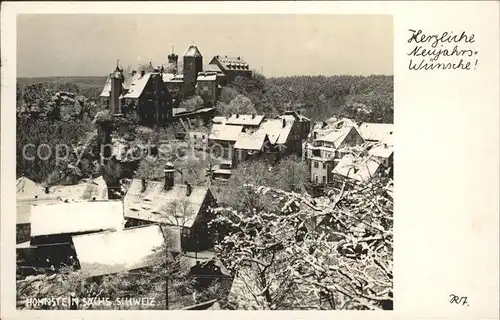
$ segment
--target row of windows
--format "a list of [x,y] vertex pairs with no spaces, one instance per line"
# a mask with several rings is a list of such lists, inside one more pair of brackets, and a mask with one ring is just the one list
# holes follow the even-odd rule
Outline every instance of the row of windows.
[[[163,113],[160,114],[160,119],[166,119],[167,117],[167,115]],[[148,113],[144,113],[143,115],[144,119],[148,119]],[[154,118],[154,115],[151,117]]]
[[[326,184],[326,176],[322,176],[322,183],[325,184]],[[317,176],[315,176],[315,183],[318,184],[319,182],[319,177]]]
[[319,167],[319,163],[322,163],[322,168],[325,169],[327,168],[327,164],[324,162],[317,161],[313,161],[313,164],[314,168],[318,168]]

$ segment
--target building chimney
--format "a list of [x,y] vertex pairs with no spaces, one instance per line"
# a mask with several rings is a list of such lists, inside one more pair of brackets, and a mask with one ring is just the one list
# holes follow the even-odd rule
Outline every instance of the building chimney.
[[164,172],[165,176],[164,187],[165,190],[169,190],[173,188],[174,184],[174,176],[175,170],[173,164],[170,162],[168,162],[165,166]]
[[286,126],[286,119],[282,119],[282,127],[285,128]]
[[49,190],[50,192],[48,185],[46,188],[45,186],[44,192],[47,194],[49,194]]
[[234,117],[239,118],[239,114],[235,114],[237,115]]
[[186,187],[186,196],[189,197],[191,195],[192,191],[192,187],[190,183],[186,181],[185,183]]
[[145,191],[147,186],[147,182],[146,179],[142,178],[141,181],[141,192],[144,192]]
[[141,77],[144,77],[145,75],[145,70],[141,70]]
[[96,201],[96,197],[94,197],[93,196],[92,201]]
[[252,119],[255,119],[255,116],[257,115],[253,114],[252,115]]

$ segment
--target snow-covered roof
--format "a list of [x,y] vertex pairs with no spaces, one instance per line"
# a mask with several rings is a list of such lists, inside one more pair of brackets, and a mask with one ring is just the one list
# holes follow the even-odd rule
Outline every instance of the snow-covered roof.
[[262,122],[265,116],[261,115],[253,115],[237,114],[233,114],[227,119],[226,124],[232,125],[255,126],[259,126]]
[[214,124],[210,133],[209,138],[209,139],[213,140],[230,141],[237,141],[239,135],[243,130],[243,126],[234,125]]
[[359,131],[364,140],[382,142],[393,145],[393,141],[394,125],[391,123],[362,123],[359,127]]
[[333,174],[339,175],[348,178],[356,180],[361,182],[365,182],[371,179],[377,172],[380,166],[380,162],[372,158],[356,158],[352,155],[348,154],[343,157],[332,171]]
[[123,211],[123,205],[121,201],[82,201],[80,202],[45,204],[39,204],[31,207],[31,235],[36,236],[62,234],[67,234],[90,231],[111,230],[121,230],[124,224]]
[[76,253],[81,269],[86,276],[97,276],[110,274],[147,267],[155,264],[155,256],[156,250],[162,246],[164,242],[164,238],[159,225],[148,225],[150,226],[132,228],[111,232],[104,232],[75,236],[72,237]]

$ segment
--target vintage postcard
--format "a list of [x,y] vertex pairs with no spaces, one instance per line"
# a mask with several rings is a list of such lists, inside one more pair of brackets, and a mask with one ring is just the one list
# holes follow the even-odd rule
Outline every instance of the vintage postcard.
[[[111,316],[194,316],[189,310],[224,311],[270,311],[262,317],[276,317],[275,311],[305,311],[308,317],[498,319],[499,12],[499,2],[422,3],[388,2],[316,2],[2,3],[1,219],[1,319]],[[203,313],[218,319],[228,313]],[[254,317],[253,313],[241,313],[241,317]]]

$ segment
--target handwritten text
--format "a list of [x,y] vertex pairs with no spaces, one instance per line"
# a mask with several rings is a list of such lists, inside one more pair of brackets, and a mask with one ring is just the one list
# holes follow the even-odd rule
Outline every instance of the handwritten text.
[[421,30],[409,29],[410,36],[407,42],[412,45],[411,50],[406,54],[410,57],[409,65],[409,69],[413,71],[432,70],[472,70],[476,68],[479,62],[478,54],[480,52],[474,48],[475,38],[475,34],[467,34],[464,30],[460,33],[448,32],[444,32],[440,34],[426,34]]

